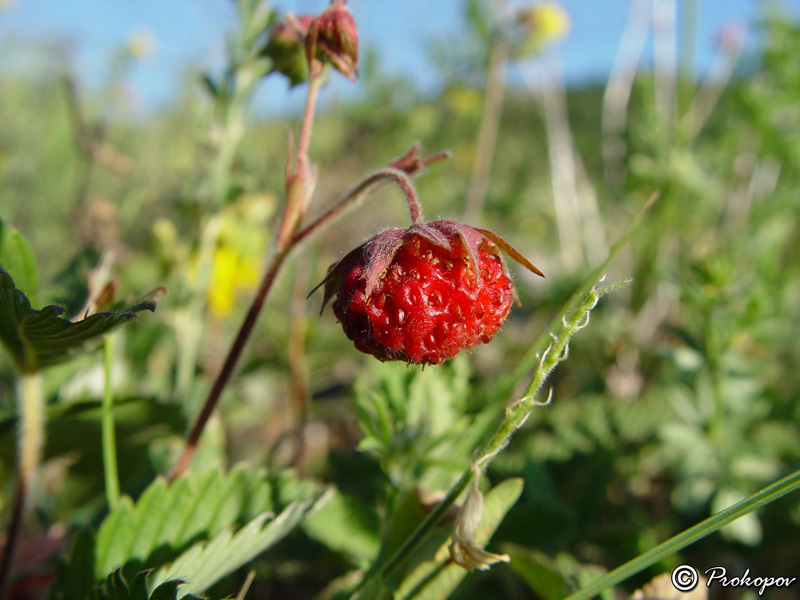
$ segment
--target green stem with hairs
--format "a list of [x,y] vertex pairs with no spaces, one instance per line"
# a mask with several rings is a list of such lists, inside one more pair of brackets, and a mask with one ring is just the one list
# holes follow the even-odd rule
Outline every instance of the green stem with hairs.
[[536,400],[536,394],[550,373],[566,357],[569,340],[589,322],[589,315],[601,296],[627,283],[623,282],[600,288],[592,287],[575,310],[563,314],[562,319],[563,327],[539,359],[539,364],[524,395],[507,409],[503,420],[489,438],[474,455],[471,464],[451,488],[446,496],[393,555],[382,564],[373,565],[353,591],[352,598],[362,598],[360,593],[375,581],[386,581],[394,572],[417,548],[478,473],[485,468],[507,445],[511,437],[526,421],[534,408],[543,403]]
[[[499,383],[498,387],[499,391],[498,396],[507,397],[511,394],[514,388],[525,376],[536,363],[538,355],[546,345],[548,338],[548,332],[556,328],[561,315],[569,309],[569,303],[573,300],[568,300],[559,313],[550,323],[522,359],[517,366],[507,378]],[[605,272],[611,262],[620,250],[628,243],[648,212],[659,198],[659,193],[654,193],[647,201],[633,219],[626,230],[612,247],[605,261],[589,274],[575,293],[573,297],[583,297]]]
[[104,339],[103,353],[104,389],[102,403],[102,418],[101,425],[102,449],[106,497],[110,510],[114,510],[120,497],[120,492],[113,409],[114,401],[112,382],[113,336],[109,336]]
[[26,501],[34,481],[40,459],[44,436],[45,417],[44,410],[44,398],[41,372],[22,373],[18,382],[17,394],[19,417],[19,463],[18,484],[13,504],[11,520],[8,531],[4,554],[0,563],[0,599],[4,598],[10,579],[16,547],[21,529]]

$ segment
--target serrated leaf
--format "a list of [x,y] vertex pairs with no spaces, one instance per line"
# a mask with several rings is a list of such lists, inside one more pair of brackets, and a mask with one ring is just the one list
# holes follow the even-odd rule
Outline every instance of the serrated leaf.
[[169,565],[160,569],[150,577],[149,584],[151,588],[171,579],[179,578],[186,582],[180,588],[178,597],[183,598],[190,594],[201,594],[220,579],[252,560],[286,535],[295,528],[304,516],[327,499],[328,495],[321,497],[292,503],[274,519],[269,520],[269,513],[262,514],[235,533],[230,528],[221,532],[209,542],[201,542],[193,546]]
[[94,538],[90,531],[84,529],[79,532],[74,540],[70,556],[69,563],[61,561],[57,568],[57,579],[51,591],[50,598],[57,600],[87,600],[97,597],[93,590],[95,581],[94,573],[95,557],[95,543]]
[[39,274],[33,249],[25,237],[16,229],[8,225],[0,218],[0,267],[10,274],[22,292],[34,303],[38,302],[39,282]]
[[[402,582],[394,596],[395,600],[440,600],[446,598],[457,586],[466,575],[467,571],[451,562],[446,542],[438,550],[433,558],[418,565]],[[513,478],[504,481],[493,488],[484,498],[484,509],[480,527],[476,536],[476,543],[482,545],[487,543],[507,513],[518,499],[522,491],[523,483],[520,478]]]
[[183,582],[179,580],[166,581],[156,588],[152,593],[148,595],[147,578],[151,571],[140,571],[135,574],[128,583],[122,570],[120,569],[109,575],[107,579],[96,587],[103,600],[177,600],[178,588]]
[[51,305],[39,310],[32,309],[29,299],[16,287],[12,278],[6,271],[0,269],[0,340],[6,347],[20,370],[27,372],[34,372],[53,365],[68,361],[75,356],[93,349],[101,340],[102,336],[121,324],[136,318],[136,311],[156,309],[154,300],[140,302],[126,312],[99,312],[74,323],[62,317],[65,311],[62,307]]
[[136,558],[147,565],[157,550],[161,561],[172,559],[191,542],[212,537],[228,527],[271,509],[270,492],[266,474],[263,470],[252,470],[240,465],[225,475],[217,467],[197,474],[187,474],[168,485],[164,478],[157,478],[143,493],[135,504],[127,497],[123,497],[115,509],[106,517],[97,534],[95,577],[100,578]]

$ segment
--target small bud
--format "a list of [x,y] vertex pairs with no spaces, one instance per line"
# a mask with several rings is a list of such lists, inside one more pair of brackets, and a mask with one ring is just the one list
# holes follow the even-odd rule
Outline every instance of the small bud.
[[346,6],[344,0],[335,0],[331,7],[312,21],[305,40],[307,58],[312,73],[317,73],[323,64],[331,64],[351,81],[355,81],[358,76],[358,39],[355,21]]
[[478,487],[478,477],[476,476],[465,501],[457,515],[451,542],[448,548],[452,561],[471,572],[477,569],[483,571],[488,570],[492,564],[511,561],[508,555],[500,555],[489,552],[475,545],[475,537],[483,514],[483,496]]
[[299,15],[284,23],[278,23],[270,28],[267,45],[262,53],[272,61],[272,71],[281,73],[288,78],[292,87],[308,80],[308,65],[304,48],[304,38],[314,17],[310,15]]

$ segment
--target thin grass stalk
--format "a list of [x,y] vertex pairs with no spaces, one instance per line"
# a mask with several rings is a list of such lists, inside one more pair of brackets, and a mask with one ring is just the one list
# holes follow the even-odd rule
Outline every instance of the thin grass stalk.
[[418,547],[467,487],[507,445],[513,435],[526,421],[535,407],[547,403],[536,400],[536,395],[546,379],[558,364],[566,357],[569,341],[577,332],[588,325],[590,312],[596,305],[600,297],[627,282],[599,288],[594,285],[583,298],[578,307],[561,315],[562,327],[558,335],[553,337],[550,345],[540,358],[539,363],[523,396],[508,408],[500,424],[475,453],[470,465],[451,488],[446,496],[406,540],[397,551],[382,564],[375,564],[354,589],[351,598],[365,600],[362,592],[368,591],[375,581],[387,581]]
[[103,389],[101,426],[102,448],[106,499],[110,510],[114,510],[118,503],[120,495],[120,488],[118,472],[118,466],[113,408],[114,400],[112,376],[114,336],[107,336],[103,343]]
[[603,98],[601,123],[602,131],[602,152],[606,182],[613,183],[622,179],[623,161],[627,151],[623,134],[627,123],[628,107],[637,71],[642,55],[652,19],[650,15],[650,0],[634,0],[631,4],[626,24],[621,37],[619,49],[614,60]]
[[564,600],[587,600],[606,589],[623,581],[667,557],[715,532],[735,520],[753,512],[785,495],[800,489],[800,469],[786,477],[673,537],[598,579],[588,586],[569,596]]
[[[570,133],[563,89],[559,89],[559,78],[548,75],[544,65],[537,65],[534,79],[533,72],[522,70],[523,78],[530,90],[535,91],[541,110],[546,132],[550,172],[550,180],[557,226],[562,264],[569,270],[577,269],[581,264],[584,253],[584,246],[580,231],[580,210],[575,172],[574,151]],[[551,53],[547,66],[560,69],[557,56]]]
[[676,0],[653,0],[652,22],[653,26],[653,46],[655,89],[654,102],[660,123],[664,126],[667,139],[671,139],[674,133],[677,117],[677,51],[676,12]]
[[480,222],[487,196],[492,164],[495,153],[502,112],[504,90],[509,54],[509,43],[505,34],[499,31],[494,37],[490,57],[487,86],[484,99],[484,104],[474,156],[471,181],[466,202],[466,219],[471,222]]

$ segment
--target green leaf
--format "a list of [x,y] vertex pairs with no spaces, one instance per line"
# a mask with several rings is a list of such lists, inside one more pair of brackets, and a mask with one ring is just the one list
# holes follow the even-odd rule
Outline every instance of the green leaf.
[[[450,594],[468,573],[463,568],[450,562],[450,557],[447,542],[439,548],[432,560],[425,561],[412,571],[401,584],[394,597],[397,600],[441,600]],[[499,484],[486,494],[484,501],[484,510],[480,526],[476,538],[476,543],[483,545],[487,543],[507,513],[518,499],[522,491],[523,483],[520,478],[511,478]]]
[[511,566],[525,581],[533,592],[544,600],[562,600],[571,590],[564,574],[555,562],[541,552],[512,545],[508,550],[511,560]]
[[201,594],[219,580],[252,560],[295,528],[304,516],[327,499],[329,495],[325,495],[321,498],[309,499],[292,503],[274,519],[269,520],[271,514],[265,513],[259,516],[235,533],[229,528],[223,531],[208,542],[198,542],[179,557],[171,564],[160,569],[151,576],[149,583],[151,587],[160,585],[164,582],[178,577],[186,582],[180,588],[178,596],[183,599],[189,594]]
[[[97,534],[95,577],[101,578],[132,560],[140,560],[147,566],[155,566],[173,558],[195,540],[211,538],[230,526],[272,509],[270,487],[264,470],[252,470],[240,465],[225,475],[217,468],[183,476],[170,484],[163,478],[156,479],[144,492],[135,504],[127,497],[123,497],[117,507],[106,517]],[[162,559],[154,564],[154,558]],[[153,556],[158,549],[159,557]]]
[[359,562],[369,561],[375,557],[378,551],[380,542],[379,537],[380,520],[375,510],[361,502],[355,497],[335,492],[322,508],[306,519],[303,528],[308,535],[324,544],[331,549],[343,553]]
[[36,303],[38,299],[39,285],[39,276],[35,256],[32,248],[26,238],[16,229],[8,225],[0,218],[0,268],[8,272],[26,296]]
[[60,316],[66,312],[62,307],[51,305],[39,310],[32,309],[29,299],[16,287],[12,278],[6,271],[0,269],[0,340],[9,352],[20,370],[27,372],[34,372],[67,361],[80,354],[93,349],[101,341],[101,337],[116,327],[136,317],[136,312],[155,309],[155,300],[152,295],[140,301],[125,312],[99,312],[74,323]]
[[[152,593],[148,594],[147,578],[151,571],[139,571],[131,578],[129,584],[122,568],[113,573],[101,584],[96,587],[103,600],[177,600],[178,594],[178,587],[183,583],[180,579],[167,581],[158,586]],[[187,598],[199,600],[194,595]]]

